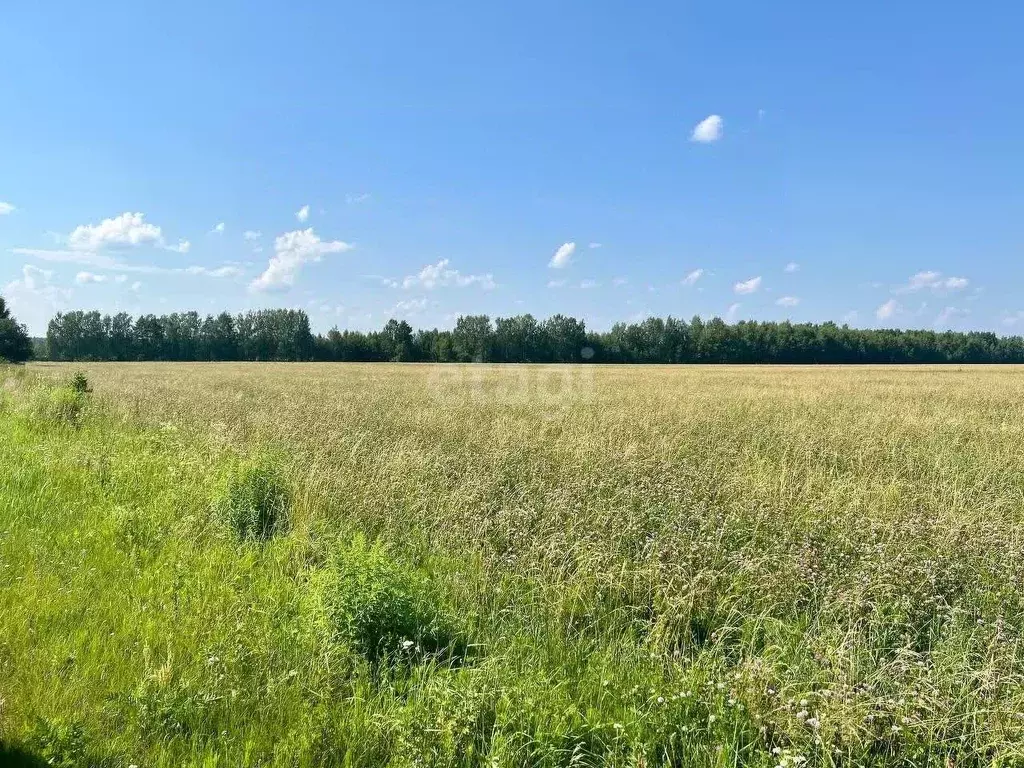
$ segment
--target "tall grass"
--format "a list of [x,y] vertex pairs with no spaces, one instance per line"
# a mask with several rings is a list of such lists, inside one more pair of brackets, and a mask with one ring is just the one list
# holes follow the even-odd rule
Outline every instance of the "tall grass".
[[152,364],[87,366],[89,384],[75,419],[50,418],[40,407],[74,371],[38,365],[30,376],[5,374],[0,430],[0,744],[55,765],[194,765],[620,765],[1015,765],[1024,763],[1024,701],[1021,648],[1024,575],[1022,414],[1018,370],[1009,368],[598,368]]

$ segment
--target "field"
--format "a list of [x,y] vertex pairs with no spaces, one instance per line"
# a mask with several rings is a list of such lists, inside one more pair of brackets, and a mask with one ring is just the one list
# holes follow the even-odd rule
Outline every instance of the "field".
[[[0,374],[0,763],[69,766],[739,766],[1024,765],[1024,370],[1010,367],[596,367],[259,364],[41,364]],[[93,392],[67,384],[81,369]]]

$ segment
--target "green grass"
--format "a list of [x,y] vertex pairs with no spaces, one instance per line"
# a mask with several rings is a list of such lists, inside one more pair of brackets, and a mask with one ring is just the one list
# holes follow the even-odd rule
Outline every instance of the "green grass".
[[51,366],[0,374],[0,761],[76,766],[533,766],[1024,765],[1023,565],[1024,415],[1016,369],[503,368],[406,366],[96,365],[86,371],[93,393],[65,384],[75,369]]

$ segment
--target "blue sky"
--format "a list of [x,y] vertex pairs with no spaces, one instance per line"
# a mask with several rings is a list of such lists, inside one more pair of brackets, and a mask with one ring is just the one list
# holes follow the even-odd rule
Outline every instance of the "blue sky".
[[736,2],[297,3],[237,2],[99,2],[8,3],[0,28],[0,291],[35,334],[58,309],[146,312],[285,306],[306,308],[316,328],[374,328],[396,315],[418,326],[450,326],[457,314],[573,313],[598,329],[651,314],[849,322],[853,325],[976,328],[1016,333],[1024,328],[1024,153],[1022,143],[1024,60],[1019,39],[1024,13],[1020,4]]

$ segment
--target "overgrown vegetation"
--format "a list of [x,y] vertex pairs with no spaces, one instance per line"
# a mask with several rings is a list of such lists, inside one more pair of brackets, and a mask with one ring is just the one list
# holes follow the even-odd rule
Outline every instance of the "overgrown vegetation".
[[305,312],[291,310],[262,310],[233,316],[227,313],[202,317],[195,312],[133,318],[124,312],[113,316],[78,311],[59,314],[48,324],[47,345],[50,359],[61,361],[270,361],[588,363],[1024,363],[1024,339],[985,332],[938,332],[927,330],[855,329],[829,322],[824,324],[743,321],[732,325],[717,319],[649,318],[637,323],[616,323],[608,333],[588,331],[582,321],[559,314],[539,322],[531,314],[493,320],[485,315],[459,316],[452,330],[414,330],[407,322],[390,319],[381,331],[366,333],[333,329],[325,335],[313,335]]
[[289,515],[291,496],[287,483],[273,462],[264,457],[245,461],[231,470],[216,505],[219,512],[238,537],[243,540],[263,541],[277,534],[286,532],[289,526]]
[[1015,368],[736,368],[88,365],[77,426],[42,415],[36,404],[69,387],[74,366],[0,370],[0,757],[70,766],[757,766],[1011,766],[1024,764],[1024,548],[1020,499],[1024,410]]

